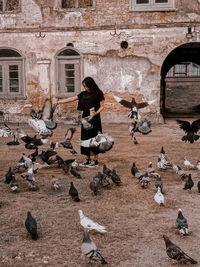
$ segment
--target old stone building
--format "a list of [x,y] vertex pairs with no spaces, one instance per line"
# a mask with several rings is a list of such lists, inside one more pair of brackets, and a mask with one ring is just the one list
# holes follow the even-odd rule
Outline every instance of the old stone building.
[[[193,113],[192,106],[200,103],[200,94],[199,90],[200,80],[200,11],[200,0],[73,0],[0,0],[0,109],[9,121],[26,121],[32,109],[39,110],[47,99],[53,102],[58,98],[67,97],[76,94],[82,90],[81,81],[85,76],[92,76],[105,94],[106,100],[103,114],[104,118],[114,121],[122,121],[127,119],[127,110],[113,100],[113,94],[130,101],[133,95],[137,101],[157,99],[155,103],[143,109],[141,113],[146,114],[154,121],[162,121],[163,115]],[[75,103],[59,106],[56,114],[58,121],[78,116]]]

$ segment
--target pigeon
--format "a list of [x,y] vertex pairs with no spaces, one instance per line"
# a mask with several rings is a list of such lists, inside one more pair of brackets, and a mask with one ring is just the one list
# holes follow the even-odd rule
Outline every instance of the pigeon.
[[141,187],[143,188],[147,188],[150,181],[150,179],[147,172],[145,172],[143,177],[142,177],[140,181],[141,183]]
[[147,167],[147,171],[148,175],[154,175],[152,174],[156,172],[152,165],[152,161],[151,163],[150,161]]
[[165,154],[164,148],[162,146],[160,153],[158,157],[161,161],[161,165],[162,164],[167,168],[172,168],[173,166],[173,164],[168,161]]
[[166,170],[167,168],[167,167],[161,159],[162,158],[158,158],[157,167],[162,170]]
[[189,176],[184,172],[184,170],[178,165],[173,165],[173,168],[176,172],[181,178],[183,180]]
[[164,240],[165,242],[166,248],[166,252],[169,258],[170,258],[177,261],[179,263],[186,263],[197,264],[197,261],[196,261],[186,254],[181,248],[177,246],[173,243],[170,240],[166,235],[163,235]]
[[12,171],[11,167],[9,167],[9,169],[5,176],[5,181],[4,182],[8,184],[10,184],[10,183],[14,178],[15,175],[14,174]]
[[143,121],[142,119],[138,127],[138,131],[144,135],[146,135],[150,133],[151,132],[153,131],[149,128],[151,127],[151,122],[145,118]]
[[197,169],[195,168],[197,167],[192,164],[191,163],[189,160],[188,161],[185,155],[184,160],[184,165],[185,165],[187,169]]
[[31,128],[42,138],[44,138],[51,137],[53,134],[52,130],[50,130],[47,128],[45,123],[43,119],[37,119],[29,118],[28,123]]
[[106,164],[103,164],[103,173],[107,175],[108,176],[110,176],[112,172],[112,170],[111,170],[108,168],[107,168]]
[[13,131],[13,136],[12,141],[8,142],[7,143],[8,146],[11,146],[14,145],[12,146],[19,145],[18,136],[18,131],[17,133],[18,128],[14,133]]
[[46,126],[47,129],[52,130],[56,129],[57,127],[57,123],[53,121],[53,115],[55,111],[56,107],[57,106],[52,106],[52,104],[50,100],[48,98],[45,102],[43,107],[41,111],[42,116],[41,118],[44,122]]
[[13,176],[11,181],[10,184],[11,191],[15,193],[19,191],[19,186],[15,177],[16,176]]
[[25,226],[28,232],[29,234],[30,232],[31,237],[33,240],[37,240],[38,238],[37,227],[37,223],[35,219],[36,218],[33,218],[30,211],[27,212],[27,217],[25,221]]
[[131,170],[132,175],[139,179],[140,179],[145,175],[143,173],[139,172],[139,171],[136,166],[135,162],[133,162]]
[[158,185],[157,192],[154,196],[154,198],[155,202],[159,204],[161,206],[165,205],[164,204],[164,196],[161,192],[161,189]]
[[200,170],[200,161],[197,161],[196,169]]
[[47,143],[48,141],[48,139],[45,139],[37,138],[37,135],[36,135],[32,137],[31,137],[27,135],[22,131],[20,134],[21,139],[24,143],[25,142],[26,145],[30,145],[30,148],[26,147],[26,148],[31,149],[36,149],[37,146],[40,146]]
[[138,108],[139,109],[143,108],[149,105],[150,104],[152,104],[156,101],[154,100],[151,101],[138,103],[136,102],[134,97],[132,97],[132,101],[130,102],[121,98],[117,96],[113,96],[115,100],[125,107],[130,109],[130,111],[128,115],[129,118],[134,118],[139,119],[141,118],[138,112]]
[[88,229],[88,231],[91,230],[95,230],[101,233],[105,233],[106,232],[106,228],[103,226],[93,221],[87,217],[83,214],[82,210],[78,210],[78,211],[80,218],[80,223],[83,227],[84,228]]
[[81,179],[82,178],[80,174],[81,173],[78,173],[77,169],[71,166],[70,173],[75,177],[79,179]]
[[115,185],[120,185],[121,184],[121,180],[119,175],[117,174],[115,169],[113,169],[110,175],[110,177],[113,183],[117,184]]
[[188,179],[186,180],[185,185],[183,189],[185,190],[189,189],[190,191],[191,189],[194,185],[194,183],[191,177],[191,174],[188,174]]
[[75,202],[80,202],[80,201],[79,197],[78,192],[73,183],[74,182],[70,182],[70,185],[69,194]]
[[98,152],[101,153],[105,153],[111,149],[113,147],[114,143],[114,139],[112,137],[105,133],[101,133],[99,132],[97,136],[93,138],[91,138],[90,142],[89,147],[94,148],[94,147],[98,147]]
[[197,184],[198,192],[199,194],[200,192],[200,182],[199,180]]
[[183,216],[182,211],[181,209],[178,209],[178,215],[176,221],[176,227],[178,228],[179,232],[185,236],[188,235],[188,228],[187,219]]
[[94,115],[92,115],[85,117],[81,118],[81,122],[83,129],[88,130],[92,129],[93,127],[93,126],[90,122],[93,118]]
[[92,191],[93,191],[94,195],[96,195],[98,191],[100,184],[99,178],[100,177],[96,176],[92,178],[94,179],[90,182],[89,186]]
[[100,172],[99,171],[97,175],[99,176],[99,182],[100,186],[104,187],[108,187],[110,184],[109,179],[108,181],[108,176],[107,175]]
[[162,176],[158,176],[157,178],[156,176],[155,186],[156,188],[160,187],[160,190],[163,195],[163,183],[161,177]]
[[51,182],[52,188],[56,191],[58,191],[60,189],[60,185],[58,179],[55,179],[54,176],[52,176],[53,178]]
[[74,133],[75,133],[76,129],[77,128],[73,127],[68,129],[66,134],[65,135],[65,141],[60,143],[62,144],[61,145],[65,148],[69,149],[73,149],[73,147],[71,141],[72,138]]
[[81,248],[82,253],[88,258],[92,261],[99,262],[103,265],[107,264],[106,260],[103,258],[94,242],[91,240],[87,229],[84,228],[84,234],[82,243]]
[[200,127],[200,119],[196,120],[191,123],[187,121],[181,120],[177,120],[177,124],[178,123],[180,128],[187,134],[182,137],[182,141],[189,142],[192,144],[193,143],[199,139],[199,135],[195,134],[199,131]]
[[0,137],[8,137],[13,135],[13,132],[9,126],[5,123],[4,122],[4,127],[2,128],[0,128]]

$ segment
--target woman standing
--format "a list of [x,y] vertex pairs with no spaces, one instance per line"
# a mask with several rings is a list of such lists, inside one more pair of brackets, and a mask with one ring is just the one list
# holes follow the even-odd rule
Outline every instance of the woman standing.
[[[82,118],[89,117],[87,116],[94,115],[90,121],[91,127],[90,129],[85,129],[81,123],[81,154],[85,155],[86,157],[85,161],[79,165],[92,168],[93,167],[98,166],[98,148],[93,148],[89,147],[90,140],[98,135],[98,131],[102,133],[102,128],[100,114],[104,107],[104,100],[105,100],[103,92],[99,88],[94,79],[90,77],[86,77],[82,82],[82,84],[85,90],[76,96],[71,97],[57,101],[56,105],[61,104],[72,102],[78,100],[78,105],[77,109],[83,111]],[[94,160],[90,160],[92,155],[94,155]]]

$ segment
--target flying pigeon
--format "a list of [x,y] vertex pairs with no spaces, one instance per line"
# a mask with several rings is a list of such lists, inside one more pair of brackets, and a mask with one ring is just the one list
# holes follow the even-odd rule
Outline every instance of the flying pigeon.
[[111,149],[113,147],[114,143],[114,139],[112,137],[105,133],[101,133],[99,132],[97,136],[93,138],[90,139],[89,147],[92,148],[98,148],[98,152],[101,153],[105,153]]
[[86,117],[81,118],[81,122],[82,126],[85,130],[89,130],[93,128],[93,125],[89,122],[93,119],[94,115],[91,115]]
[[84,234],[82,243],[81,248],[82,253],[88,258],[92,261],[99,262],[103,265],[107,264],[106,260],[103,258],[94,242],[91,240],[87,229],[84,228]]
[[179,232],[185,236],[186,235],[188,235],[188,228],[187,219],[183,216],[182,211],[181,209],[178,209],[178,215],[176,221],[176,227],[178,228]]
[[53,121],[53,117],[56,107],[57,106],[52,106],[52,104],[50,100],[46,100],[44,105],[41,111],[42,116],[41,118],[44,122],[46,126],[47,129],[52,130],[56,129],[57,127],[57,123]]
[[32,239],[36,240],[37,239],[38,239],[37,227],[37,223],[35,219],[36,218],[33,218],[30,211],[27,212],[27,217],[25,221],[25,226],[28,232],[29,233],[30,233]]
[[131,110],[128,115],[129,118],[133,118],[140,119],[141,117],[138,112],[138,108],[139,109],[143,108],[149,105],[150,104],[152,104],[156,101],[154,100],[151,101],[138,103],[136,102],[134,97],[132,97],[132,101],[130,102],[121,98],[117,96],[113,96],[115,100],[125,107],[130,109]]
[[4,127],[2,128],[0,128],[0,137],[8,137],[13,135],[13,131],[11,129],[8,125],[4,123]]
[[195,140],[196,142],[199,138],[199,135],[195,134],[199,131],[200,127],[200,119],[198,120],[196,120],[191,123],[187,121],[181,120],[177,120],[177,124],[178,123],[180,128],[185,131],[186,135],[185,134],[182,138],[182,141],[186,141],[185,142],[189,141],[190,143],[194,143]]
[[45,123],[44,120],[40,119],[37,119],[29,118],[28,123],[31,128],[41,137],[44,138],[51,137],[53,134],[52,130],[50,130],[47,128]]
[[82,210],[78,210],[78,211],[80,218],[80,223],[83,227],[84,228],[88,229],[88,231],[91,230],[95,230],[101,233],[105,233],[106,231],[105,227],[93,221],[87,217],[83,214]]
[[157,192],[154,196],[154,198],[155,202],[159,204],[161,206],[165,205],[164,204],[164,196],[161,192],[161,189],[158,185]]
[[186,254],[181,248],[177,246],[173,243],[170,240],[166,235],[163,235],[164,240],[165,242],[166,248],[166,252],[169,258],[170,258],[177,261],[179,263],[186,263],[197,264],[197,261],[196,261]]
[[191,174],[188,174],[188,179],[186,180],[185,185],[183,189],[185,190],[189,189],[190,191],[191,189],[194,185],[194,183],[191,177]]
[[146,135],[150,133],[151,132],[153,131],[150,129],[151,125],[151,122],[145,118],[145,119],[140,121],[138,128],[138,131],[144,135]]
[[73,183],[74,182],[70,182],[70,185],[69,194],[75,202],[79,202],[80,200],[77,189],[75,187]]

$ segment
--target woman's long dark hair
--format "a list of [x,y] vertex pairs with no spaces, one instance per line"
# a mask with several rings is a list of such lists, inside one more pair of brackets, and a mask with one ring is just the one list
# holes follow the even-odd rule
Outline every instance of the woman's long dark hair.
[[100,90],[98,86],[92,77],[87,77],[83,79],[82,83],[83,85],[85,84],[91,91],[92,92],[96,92],[97,94]]

